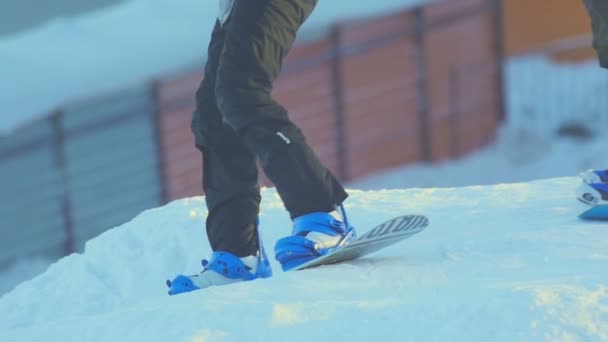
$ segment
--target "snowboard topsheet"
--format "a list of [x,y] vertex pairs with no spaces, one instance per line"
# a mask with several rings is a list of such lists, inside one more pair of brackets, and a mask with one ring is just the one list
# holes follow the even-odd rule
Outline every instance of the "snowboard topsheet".
[[398,216],[379,225],[343,247],[310,261],[293,268],[292,270],[299,270],[356,259],[372,253],[410,237],[424,230],[428,226],[429,221],[425,216],[419,215]]

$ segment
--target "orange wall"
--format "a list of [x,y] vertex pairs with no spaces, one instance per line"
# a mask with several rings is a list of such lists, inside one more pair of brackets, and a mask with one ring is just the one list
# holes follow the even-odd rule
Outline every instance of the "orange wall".
[[[591,33],[590,21],[582,0],[502,0],[506,53],[510,56],[524,54],[545,47],[562,39],[575,37]],[[591,57],[592,50],[588,49],[584,57]]]

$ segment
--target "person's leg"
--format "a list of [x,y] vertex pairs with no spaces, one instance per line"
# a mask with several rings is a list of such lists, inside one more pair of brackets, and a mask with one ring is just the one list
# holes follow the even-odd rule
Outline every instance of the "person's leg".
[[197,107],[193,115],[192,128],[196,145],[203,155],[203,188],[209,213],[206,224],[209,241],[213,251],[225,251],[240,257],[254,255],[259,249],[255,224],[259,209],[260,198],[257,169],[253,152],[248,149],[232,128],[224,122],[217,106],[215,92],[217,72],[220,56],[224,47],[225,35],[224,30],[218,21],[214,29],[208,51],[208,58],[205,68],[204,78],[196,94]]
[[[288,119],[286,110],[271,98],[272,83],[278,74],[283,60],[294,40],[296,32],[315,6],[317,0],[236,0],[232,11],[223,27],[217,26],[212,41],[204,81],[197,95],[198,108],[194,115],[193,128],[198,146],[204,154],[204,187],[210,212],[208,220],[209,235],[214,251],[210,261],[203,261],[204,269],[200,275],[176,277],[173,281],[167,281],[170,294],[177,294],[211,286],[272,276],[272,271],[261,246],[258,256],[238,257],[255,250],[255,226],[242,226],[257,215],[260,199],[254,160],[255,154],[260,159],[266,173],[275,185],[294,221],[294,235],[280,240],[275,247],[275,255],[284,268],[294,265],[294,257],[300,262],[319,256],[317,247],[330,248],[325,242],[333,239],[333,246],[347,241],[354,236],[354,229],[331,217],[330,212],[347,197],[346,192],[330,172],[323,167],[307,144],[299,129]],[[310,239],[309,231],[320,232]],[[219,66],[217,57],[220,49]]]
[[236,0],[229,19],[225,24],[226,32],[224,49],[220,58],[215,95],[224,119],[245,141],[259,158],[266,175],[274,184],[292,218],[315,212],[331,212],[347,198],[346,192],[329,170],[322,165],[308,145],[299,129],[288,118],[287,111],[271,97],[272,85],[280,71],[282,62],[294,42],[297,31],[316,5],[317,0]]

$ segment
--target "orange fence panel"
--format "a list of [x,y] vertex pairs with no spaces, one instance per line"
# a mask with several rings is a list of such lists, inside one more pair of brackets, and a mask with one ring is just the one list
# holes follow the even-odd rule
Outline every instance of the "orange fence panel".
[[344,103],[344,120],[346,128],[347,146],[348,178],[352,179],[364,176],[376,171],[420,160],[420,126],[417,109],[417,89],[416,54],[411,32],[412,22],[411,15],[405,11],[390,16],[348,24],[341,28],[340,48],[346,55],[342,60],[342,67]]
[[489,141],[488,131],[493,132],[496,128],[500,108],[497,100],[500,82],[500,64],[496,63],[493,14],[489,2],[481,0],[469,0],[460,2],[443,2],[426,8],[424,12],[424,25],[429,29],[424,39],[427,51],[428,75],[428,88],[430,108],[431,152],[432,160],[437,161],[461,156],[480,147]]

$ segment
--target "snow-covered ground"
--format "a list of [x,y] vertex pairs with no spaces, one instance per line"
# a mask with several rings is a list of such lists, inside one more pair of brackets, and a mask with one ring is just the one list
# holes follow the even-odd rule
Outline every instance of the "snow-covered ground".
[[[361,233],[383,220],[405,213],[421,213],[430,217],[431,225],[419,235],[371,256],[356,261],[299,272],[283,273],[273,259],[274,276],[268,279],[213,288],[173,297],[167,296],[164,280],[179,272],[195,272],[200,269],[199,260],[211,253],[202,227],[205,214],[203,198],[184,199],[143,213],[130,222],[109,231],[88,243],[84,254],[66,257],[50,267],[48,271],[0,298],[0,341],[371,341],[608,341],[608,235],[606,223],[581,222],[577,217],[581,207],[571,194],[579,179],[560,178],[528,183],[460,188],[365,191],[352,191],[346,207]],[[263,240],[269,251],[277,239],[290,231],[290,222],[274,190],[264,190],[261,217]]]
[[[158,0],[131,0],[126,2],[78,17],[60,18],[32,30],[0,39],[0,88],[12,91],[0,91],[0,135],[8,132],[38,116],[44,115],[59,106],[83,97],[91,96],[147,81],[167,74],[201,65],[203,60],[217,13],[218,0],[174,0],[169,2]],[[301,39],[314,38],[336,20],[381,14],[426,2],[430,0],[378,0],[374,1],[354,1],[347,4],[341,1],[319,1],[317,8],[302,28]]]
[[19,284],[22,282],[33,278],[44,272],[53,261],[47,258],[37,257],[33,257],[28,259],[19,260],[1,270],[0,275],[0,295],[4,294],[14,289]]

